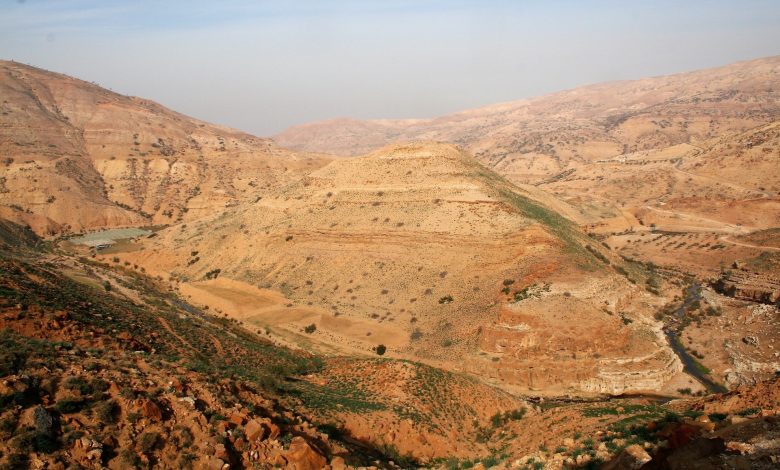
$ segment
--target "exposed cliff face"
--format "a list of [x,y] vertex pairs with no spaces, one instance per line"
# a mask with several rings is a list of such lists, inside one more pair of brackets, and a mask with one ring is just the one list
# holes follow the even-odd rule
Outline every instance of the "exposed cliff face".
[[271,141],[196,120],[169,110],[151,101],[120,95],[80,80],[11,62],[0,62],[0,153],[0,216],[29,224],[39,233],[56,233],[102,227],[168,223],[202,217],[243,201],[254,200],[269,189],[285,183],[321,166],[324,160],[279,149]]
[[750,272],[746,267],[736,267],[723,273],[720,278],[713,283],[715,290],[723,294],[737,299],[768,304],[774,304],[780,301],[780,280],[771,273]]
[[669,347],[659,326],[648,322],[639,313],[636,323],[624,315],[596,307],[609,304],[625,306],[619,297],[635,295],[631,289],[612,284],[612,290],[604,290],[608,282],[591,282],[590,289],[603,292],[598,297],[585,300],[553,290],[540,296],[506,304],[500,311],[497,321],[484,327],[480,339],[480,348],[495,360],[496,378],[521,389],[552,391],[560,393],[589,393],[619,395],[624,393],[659,390],[682,370],[682,364]]

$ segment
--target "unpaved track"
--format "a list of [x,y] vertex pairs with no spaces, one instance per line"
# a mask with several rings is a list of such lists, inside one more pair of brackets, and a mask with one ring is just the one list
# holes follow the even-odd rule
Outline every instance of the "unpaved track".
[[732,240],[727,236],[720,236],[719,240],[733,245],[742,247],[755,249],[759,250],[766,251],[780,252],[780,248],[776,247],[763,246],[746,243]]

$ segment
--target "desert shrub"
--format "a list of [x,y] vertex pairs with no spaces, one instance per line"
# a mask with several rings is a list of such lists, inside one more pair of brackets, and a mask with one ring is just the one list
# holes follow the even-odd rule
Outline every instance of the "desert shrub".
[[63,383],[63,388],[70,390],[75,390],[83,395],[87,395],[91,393],[92,389],[85,379],[79,376],[72,377],[68,377]]
[[453,302],[454,298],[450,295],[446,295],[446,296],[441,297],[438,302],[440,304],[447,304]]
[[142,464],[140,457],[133,451],[129,449],[122,449],[119,455],[120,459],[131,468],[140,468]]
[[188,452],[183,452],[179,458],[179,464],[181,468],[185,469],[189,469],[193,468],[193,463],[197,458],[195,454]]
[[204,278],[208,280],[217,278],[221,272],[221,269],[217,268],[207,272],[204,276]]
[[141,452],[147,454],[153,451],[157,446],[160,440],[159,434],[155,432],[144,432],[140,437],[138,441],[138,445]]
[[317,328],[317,326],[316,325],[312,323],[313,324],[308,325],[305,327],[304,328],[304,332],[308,334],[311,334],[315,332]]
[[17,433],[13,438],[10,443],[12,447],[19,452],[24,452],[28,453],[33,451],[43,453],[50,453],[56,450],[56,442],[52,436],[44,433],[38,432],[33,428],[28,427],[25,431]]
[[85,406],[85,401],[80,399],[62,399],[56,403],[55,408],[57,411],[63,414],[70,414],[75,413],[81,410]]
[[99,403],[95,408],[96,416],[101,423],[106,423],[108,424],[116,422],[116,416],[119,410],[117,403],[113,400],[110,400]]
[[29,458],[27,454],[23,453],[13,453],[15,454],[10,454],[6,460],[6,463],[0,465],[0,470],[13,470],[24,469],[29,468]]
[[382,355],[384,355],[386,351],[386,346],[383,344],[379,344],[375,349],[376,353],[381,356]]
[[714,422],[718,422],[722,421],[726,419],[728,415],[724,413],[710,413],[708,416],[710,420]]
[[11,415],[1,420],[0,421],[0,436],[9,435],[13,433],[16,428],[17,422],[17,417]]
[[182,426],[178,428],[178,433],[174,434],[175,442],[183,448],[189,448],[194,442],[194,437],[192,433],[188,428]]

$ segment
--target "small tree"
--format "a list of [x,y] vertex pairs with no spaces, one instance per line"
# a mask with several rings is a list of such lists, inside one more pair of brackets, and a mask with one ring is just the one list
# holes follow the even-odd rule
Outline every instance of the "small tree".
[[307,334],[311,334],[315,332],[317,328],[315,324],[310,324],[304,328],[304,330]]
[[386,350],[386,346],[382,344],[379,344],[375,349],[376,353],[381,356],[385,354]]

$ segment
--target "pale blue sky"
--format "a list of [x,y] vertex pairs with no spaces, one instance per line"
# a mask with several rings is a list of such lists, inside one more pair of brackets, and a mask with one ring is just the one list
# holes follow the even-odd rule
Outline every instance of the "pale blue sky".
[[274,134],[293,124],[336,117],[375,118],[431,117],[482,105],[523,98],[595,82],[651,76],[726,64],[735,61],[780,54],[780,0],[603,1],[399,0],[176,1],[0,0],[0,58],[12,59],[75,76],[123,93],[152,99],[185,114],[262,135]]

